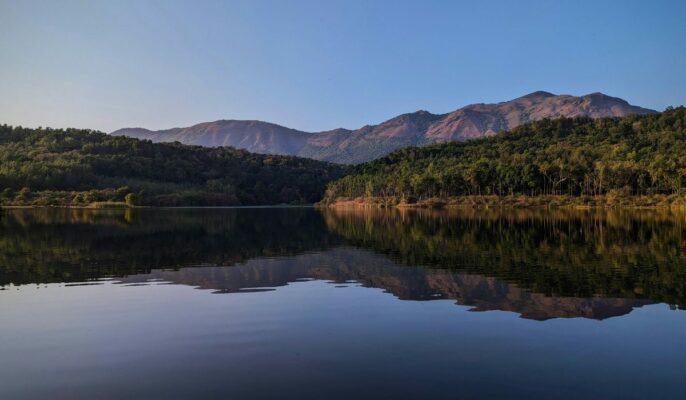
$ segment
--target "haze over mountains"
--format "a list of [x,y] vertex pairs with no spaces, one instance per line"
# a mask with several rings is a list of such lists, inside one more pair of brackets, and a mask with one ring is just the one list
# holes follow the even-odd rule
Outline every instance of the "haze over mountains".
[[582,96],[558,95],[542,91],[538,91],[509,101],[491,104],[478,103],[469,105],[446,114],[433,114],[423,110],[398,116],[377,125],[367,125],[356,130],[340,129],[313,133],[301,131],[266,122],[250,120],[223,120],[201,123],[190,127],[153,131],[141,128],[126,128],[115,131],[112,135],[126,136],[158,142],[174,142],[212,147],[230,146],[258,153],[292,155],[339,163],[360,163],[381,157],[400,147],[450,141],[461,141],[493,134],[532,121],[548,118],[587,116],[592,118],[621,117],[633,114],[656,113],[654,110],[631,105],[625,100],[600,93],[594,93]]

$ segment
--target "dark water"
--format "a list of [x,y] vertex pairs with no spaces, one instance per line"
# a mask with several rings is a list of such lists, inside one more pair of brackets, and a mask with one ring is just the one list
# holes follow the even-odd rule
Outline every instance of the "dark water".
[[340,211],[305,209],[193,209],[183,210],[88,211],[84,210],[12,210],[0,219],[0,391],[2,399],[191,398],[469,398],[680,399],[686,396],[686,308],[686,215],[672,212],[470,211],[450,212]]

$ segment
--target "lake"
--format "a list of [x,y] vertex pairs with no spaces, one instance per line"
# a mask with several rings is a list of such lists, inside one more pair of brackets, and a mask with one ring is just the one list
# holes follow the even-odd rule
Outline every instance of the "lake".
[[686,391],[686,226],[686,214],[667,211],[397,210],[321,210],[306,208],[156,209],[110,210],[45,209],[8,210],[0,220],[0,395],[2,399],[217,398],[256,399],[440,398],[681,399]]

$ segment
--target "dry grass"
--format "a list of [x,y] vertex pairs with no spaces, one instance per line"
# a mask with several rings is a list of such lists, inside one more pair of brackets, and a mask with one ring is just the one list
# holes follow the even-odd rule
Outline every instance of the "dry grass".
[[546,196],[465,196],[443,198],[431,197],[408,202],[404,199],[393,197],[376,197],[338,198],[332,202],[319,205],[339,208],[383,208],[388,207],[411,208],[490,208],[494,207],[513,208],[573,208],[578,209],[601,208],[659,208],[686,209],[686,196],[680,195],[623,196],[611,193],[603,196],[568,196],[564,195]]

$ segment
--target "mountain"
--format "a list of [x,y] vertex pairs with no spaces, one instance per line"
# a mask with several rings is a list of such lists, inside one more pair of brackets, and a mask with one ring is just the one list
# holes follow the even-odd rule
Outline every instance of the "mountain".
[[472,104],[446,114],[433,114],[426,111],[419,111],[398,116],[377,125],[368,125],[355,130],[337,129],[329,131],[310,133],[260,121],[222,120],[198,124],[190,127],[155,131],[140,128],[124,128],[111,133],[117,136],[127,136],[159,142],[172,142],[213,147],[230,146],[258,153],[294,155],[326,161],[355,164],[381,157],[396,149],[407,146],[450,141],[462,141],[510,129],[528,122],[549,118],[586,116],[592,118],[621,117],[633,114],[649,114],[657,111],[631,105],[625,100],[595,92],[584,96],[556,95],[541,90],[513,100],[491,104]]
[[244,121],[230,120],[218,120],[220,121],[202,123],[186,128],[175,128],[157,131],[153,131],[141,128],[126,128],[111,133],[116,136],[127,136],[142,139],[148,139],[154,142],[172,142],[176,141],[186,144],[214,147],[229,146],[257,153],[270,154],[295,155],[304,147],[312,134],[266,122],[249,120]]

